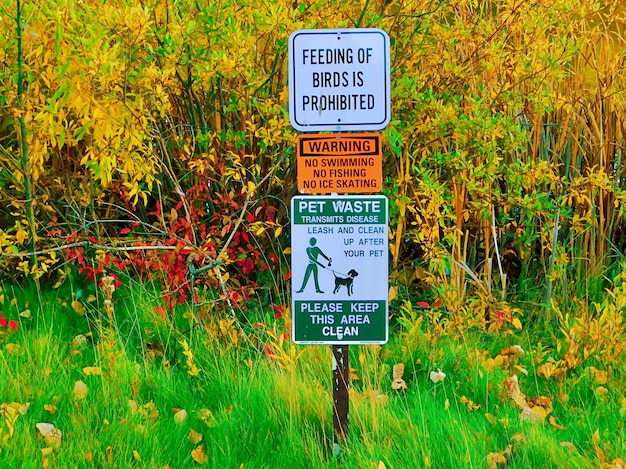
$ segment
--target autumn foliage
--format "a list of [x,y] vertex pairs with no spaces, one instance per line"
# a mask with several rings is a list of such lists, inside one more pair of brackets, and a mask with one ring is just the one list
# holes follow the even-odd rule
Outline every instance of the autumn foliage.
[[472,315],[491,322],[513,299],[535,301],[560,311],[582,298],[593,300],[619,271],[626,240],[623,150],[624,146],[623,10],[619,2],[498,0],[330,2],[190,2],[186,1],[20,2],[4,0],[0,21],[4,33],[0,38],[0,247],[5,275],[60,279],[74,269],[93,282],[106,273],[124,273],[161,282],[167,307],[192,299],[195,287],[235,304],[260,291],[284,289],[289,277],[287,203],[296,190],[294,133],[287,118],[287,38],[292,31],[305,28],[377,27],[389,32],[392,57],[392,122],[384,132],[384,192],[391,199],[391,299],[414,296],[429,301],[437,298],[451,315]]

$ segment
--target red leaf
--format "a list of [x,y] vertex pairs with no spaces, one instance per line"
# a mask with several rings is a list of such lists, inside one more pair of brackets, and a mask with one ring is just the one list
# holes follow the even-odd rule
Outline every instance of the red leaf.
[[18,327],[18,324],[16,320],[10,320],[8,323],[9,328],[13,330],[13,331],[17,331]]
[[443,303],[441,299],[436,299],[433,303],[433,308],[439,308],[442,304]]
[[418,306],[427,308],[430,307],[430,304],[426,302],[422,301],[419,301],[415,304]]
[[120,230],[120,234],[122,235],[126,235],[126,234],[130,233],[131,230],[128,228],[122,228],[124,229]]
[[0,327],[6,327],[7,325],[7,319],[3,317],[0,317]]

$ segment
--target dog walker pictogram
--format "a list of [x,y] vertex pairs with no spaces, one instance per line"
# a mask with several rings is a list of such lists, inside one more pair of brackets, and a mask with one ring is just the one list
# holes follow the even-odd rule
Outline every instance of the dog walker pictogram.
[[309,263],[306,269],[305,274],[301,288],[296,293],[303,293],[310,277],[312,273],[316,291],[316,293],[325,293],[320,289],[318,277],[318,266],[324,268],[328,267],[318,261],[318,256],[320,256],[327,260],[329,268],[332,263],[332,259],[324,254],[320,248],[316,246],[317,242],[316,238],[311,237],[309,241],[309,246],[306,250],[309,259]]

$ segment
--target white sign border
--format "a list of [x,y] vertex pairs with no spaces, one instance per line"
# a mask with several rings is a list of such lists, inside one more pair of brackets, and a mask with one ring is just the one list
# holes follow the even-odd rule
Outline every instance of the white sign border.
[[[297,322],[295,305],[296,299],[293,293],[295,288],[293,275],[291,281],[291,306],[292,322],[291,333],[292,341],[298,345],[384,345],[388,343],[390,330],[389,317],[389,304],[388,295],[383,299],[374,299],[374,301],[384,301],[385,307],[384,317],[385,331],[385,338],[380,340],[296,340],[296,322]],[[389,232],[389,201],[388,197],[382,194],[354,194],[342,195],[332,194],[330,195],[294,195],[290,202],[290,214],[293,225],[295,222],[295,207],[296,199],[313,199],[334,200],[339,199],[370,200],[377,199],[385,201],[387,223],[386,232],[387,236]],[[387,292],[389,288],[389,270],[386,269],[387,275]],[[291,269],[293,273],[293,264],[294,260],[292,251]],[[389,253],[389,245],[387,240],[387,257]],[[369,299],[367,301],[373,301]]]
[[[391,117],[390,52],[390,40],[388,35],[384,30],[377,28],[341,28],[339,29],[304,29],[295,31],[289,36],[288,55],[289,69],[288,73],[289,95],[289,116],[292,127],[301,132],[340,131],[377,131],[382,130],[389,124]],[[295,53],[294,42],[299,35],[340,35],[342,34],[382,34],[384,41],[384,87],[383,94],[385,99],[384,108],[385,118],[379,122],[371,122],[338,124],[334,122],[311,124],[299,124],[296,109],[297,96],[296,91],[296,59],[291,55]]]

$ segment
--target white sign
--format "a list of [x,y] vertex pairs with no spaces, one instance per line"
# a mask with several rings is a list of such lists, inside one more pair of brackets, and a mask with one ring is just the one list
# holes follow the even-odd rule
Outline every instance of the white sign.
[[304,132],[330,131],[383,130],[390,121],[390,43],[387,32],[374,28],[297,30],[289,37],[289,111],[291,124],[296,130]]
[[349,196],[294,196],[291,203],[292,265],[292,307],[293,341],[303,344],[384,344],[388,338],[388,199],[381,195]]

